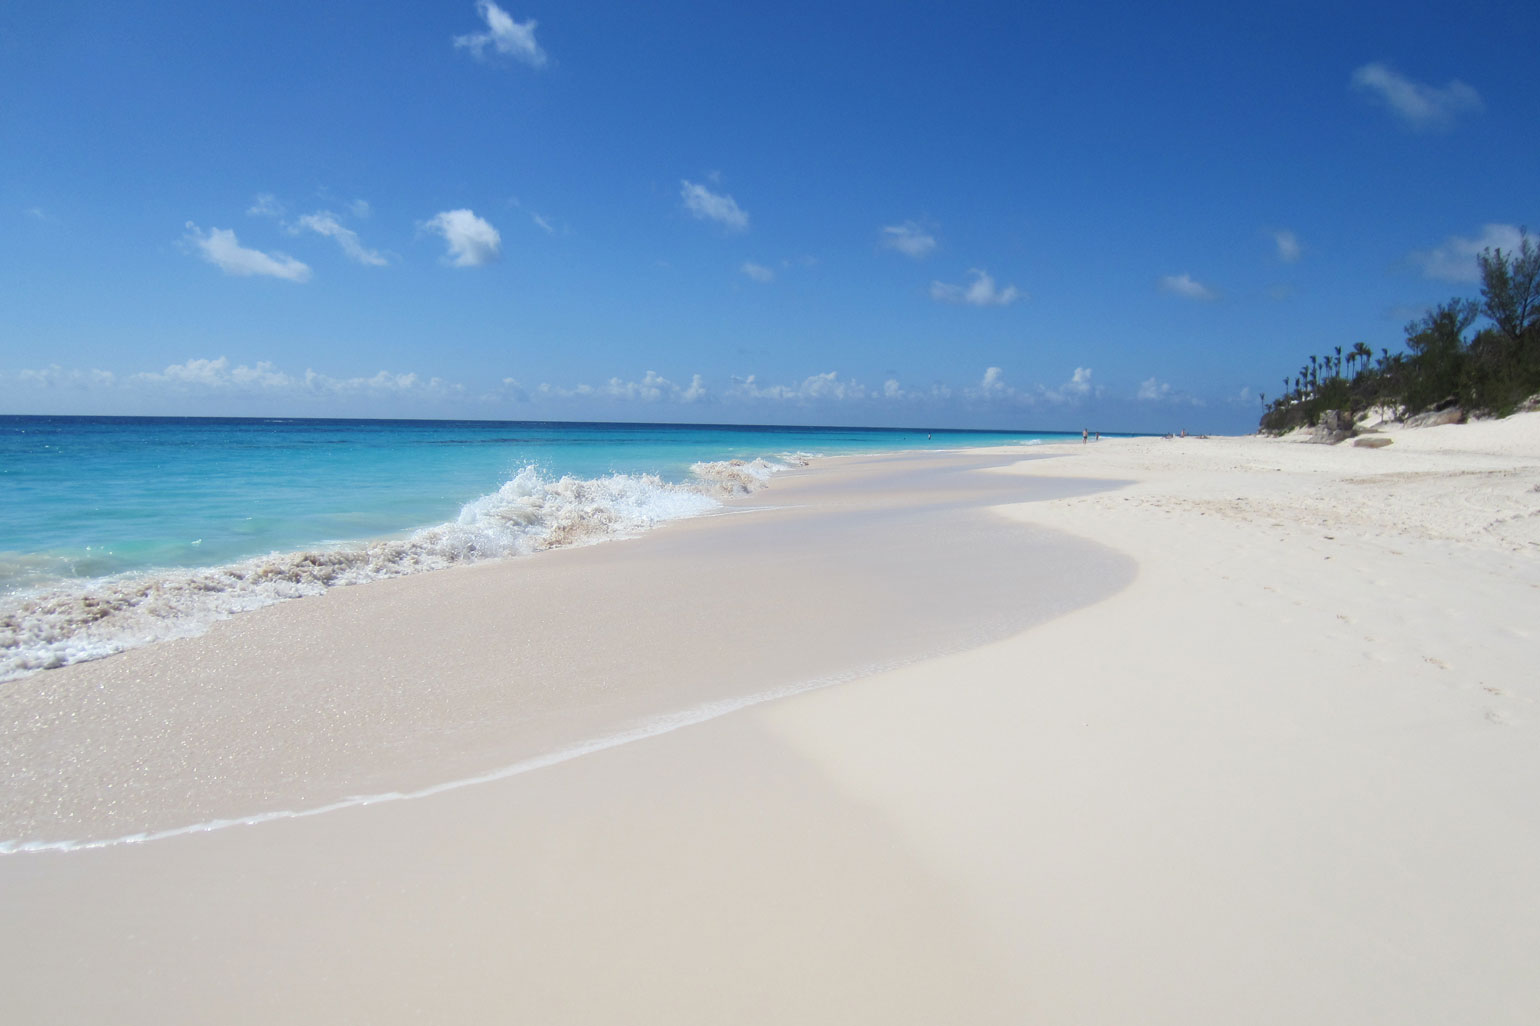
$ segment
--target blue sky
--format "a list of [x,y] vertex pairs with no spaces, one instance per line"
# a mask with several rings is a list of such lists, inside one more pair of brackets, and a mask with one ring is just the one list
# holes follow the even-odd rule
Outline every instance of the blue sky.
[[1536,225],[1538,65],[1524,50],[1540,28],[1533,5],[1305,5],[1254,11],[1238,5],[798,4],[767,6],[446,0],[431,3],[87,4],[14,0],[0,9],[0,412],[643,420],[1057,429],[1243,431],[1308,355],[1357,342],[1397,350],[1405,322],[1439,300],[1476,293],[1474,253]]

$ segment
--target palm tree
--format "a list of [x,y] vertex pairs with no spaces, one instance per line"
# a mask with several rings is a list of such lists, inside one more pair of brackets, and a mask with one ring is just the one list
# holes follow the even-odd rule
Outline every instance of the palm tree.
[[1370,347],[1365,342],[1361,341],[1356,342],[1353,348],[1353,354],[1358,358],[1360,366],[1360,376],[1368,367],[1373,355]]

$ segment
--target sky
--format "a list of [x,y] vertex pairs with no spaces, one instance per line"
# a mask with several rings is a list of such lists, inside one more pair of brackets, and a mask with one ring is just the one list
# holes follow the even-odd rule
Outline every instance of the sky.
[[1449,297],[1478,295],[1475,254],[1540,226],[1537,7],[1528,4],[1046,5],[953,2],[721,5],[538,0],[213,4],[10,0],[0,7],[0,413],[444,418],[852,425],[1050,430],[1244,432],[1308,356],[1356,343],[1399,351],[1407,322]]

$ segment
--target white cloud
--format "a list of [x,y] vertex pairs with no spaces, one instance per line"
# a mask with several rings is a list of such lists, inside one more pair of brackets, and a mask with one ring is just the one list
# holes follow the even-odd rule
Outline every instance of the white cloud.
[[1354,88],[1382,103],[1408,125],[1417,129],[1447,127],[1457,115],[1468,111],[1477,112],[1483,109],[1482,99],[1474,88],[1458,80],[1452,80],[1444,87],[1434,87],[1408,79],[1383,63],[1371,63],[1355,69],[1351,81]]
[[356,233],[340,224],[336,216],[328,211],[320,211],[312,214],[303,215],[298,219],[296,231],[301,228],[335,239],[348,257],[358,263],[370,266],[385,266],[388,262],[384,256],[376,251],[368,249],[361,244]]
[[22,370],[14,376],[18,385],[51,389],[67,388],[142,401],[147,397],[159,397],[161,401],[202,397],[255,398],[277,402],[340,399],[465,399],[465,387],[434,377],[425,378],[414,372],[397,373],[383,370],[369,376],[337,378],[308,369],[301,374],[291,374],[266,361],[237,364],[223,356],[216,358],[193,358],[158,370],[119,375],[103,369],[73,370],[54,365],[38,370]]
[[217,266],[227,274],[235,276],[270,276],[296,282],[306,282],[310,276],[310,268],[305,264],[284,254],[275,252],[270,254],[240,246],[233,230],[212,228],[205,234],[190,220],[186,225],[188,232],[184,240],[195,245],[207,261]]
[[797,385],[760,385],[755,375],[734,379],[727,393],[730,398],[802,403],[814,401],[864,400],[869,394],[865,386],[853,380],[839,378],[836,370],[809,376]]
[[1160,286],[1164,291],[1187,298],[1206,301],[1214,300],[1217,296],[1211,289],[1184,273],[1180,275],[1170,275],[1160,278]]
[[1060,391],[1067,396],[1084,396],[1092,392],[1091,377],[1093,371],[1089,368],[1078,367],[1074,370],[1071,380],[1060,387]]
[[1031,396],[1031,400],[1055,403],[1076,403],[1089,397],[1103,395],[1103,389],[1092,382],[1093,369],[1085,367],[1076,367],[1069,380],[1054,388],[1049,388],[1039,385]]
[[439,235],[446,241],[448,249],[446,257],[453,266],[460,267],[482,266],[497,260],[501,254],[501,241],[499,232],[489,223],[467,208],[441,212],[421,226],[425,229]]
[[749,214],[740,208],[732,196],[712,192],[704,186],[685,180],[681,180],[681,198],[687,210],[698,219],[714,221],[733,231],[747,230],[749,223]]
[[1141,401],[1162,402],[1180,405],[1201,406],[1205,404],[1184,392],[1175,390],[1169,383],[1163,382],[1153,376],[1140,383],[1135,397]]
[[85,389],[103,387],[110,387],[116,383],[116,375],[110,371],[98,369],[83,370],[63,368],[57,364],[52,364],[47,367],[39,369],[23,369],[17,373],[17,378],[22,384],[45,388],[60,388]]
[[982,269],[970,269],[969,274],[974,275],[974,281],[966,286],[933,281],[930,287],[930,296],[938,301],[979,306],[1007,306],[1024,296],[1013,284],[997,290],[995,279]]
[[498,53],[515,58],[535,68],[543,67],[548,61],[547,55],[535,39],[536,21],[532,19],[522,23],[515,20],[492,0],[478,0],[477,11],[487,26],[487,32],[456,36],[453,41],[455,47],[468,49],[478,59],[484,58],[486,49],[490,46]]
[[1297,237],[1291,230],[1281,229],[1270,233],[1275,243],[1278,258],[1285,263],[1293,263],[1298,261],[1302,254],[1302,247]]
[[[667,402],[694,403],[709,399],[709,393],[702,376],[694,373],[689,384],[683,387],[649,369],[640,381],[629,381],[614,376],[598,388],[584,383],[568,388],[543,382],[536,390],[540,397],[549,399],[598,398],[626,401],[653,403]],[[511,379],[505,379],[505,384],[517,385]]]
[[227,388],[239,386],[255,389],[286,388],[294,385],[294,379],[276,369],[268,362],[260,362],[254,366],[240,365],[231,368],[228,358],[222,357],[215,359],[190,359],[184,363],[168,366],[161,372],[145,372],[134,375],[130,380],[136,383],[161,383],[208,388]]
[[136,387],[153,386],[170,387],[179,391],[212,392],[238,392],[252,394],[339,396],[363,394],[422,394],[451,395],[463,392],[462,386],[450,384],[437,377],[424,379],[415,372],[397,373],[382,370],[371,376],[336,378],[308,369],[301,375],[290,375],[264,360],[253,365],[234,364],[225,356],[214,359],[194,358],[156,372],[140,372],[123,379],[125,384]]
[[[1026,388],[1019,388],[1007,382],[1003,368],[990,365],[977,385],[961,390],[964,398],[977,402],[1031,405],[1040,403],[1059,404],[1076,404],[1088,398],[1103,395],[1103,389],[1092,382],[1092,368],[1076,367],[1069,380],[1055,387],[1049,387],[1039,384]],[[934,393],[943,399],[950,396],[950,390],[938,390]]]
[[772,283],[776,277],[774,269],[749,261],[745,261],[740,269],[744,275],[759,283]]
[[882,394],[884,398],[895,400],[904,398],[907,394],[896,379],[889,378],[883,384]]
[[1412,260],[1422,268],[1424,277],[1454,282],[1471,283],[1479,281],[1479,270],[1476,258],[1484,250],[1489,248],[1515,251],[1520,247],[1521,231],[1516,225],[1490,223],[1483,226],[1482,233],[1476,238],[1449,237],[1439,248],[1412,254]]
[[907,221],[900,225],[882,227],[881,245],[917,259],[922,258],[933,250],[937,244],[936,238],[914,221]]
[[530,217],[535,225],[550,235],[555,235],[555,229],[546,218],[537,213],[530,212]]
[[372,208],[369,202],[363,199],[356,199],[348,204],[348,208],[354,217],[361,219],[367,219],[372,216]]
[[280,218],[285,212],[283,204],[271,193],[261,193],[256,196],[247,211],[247,215],[274,218]]

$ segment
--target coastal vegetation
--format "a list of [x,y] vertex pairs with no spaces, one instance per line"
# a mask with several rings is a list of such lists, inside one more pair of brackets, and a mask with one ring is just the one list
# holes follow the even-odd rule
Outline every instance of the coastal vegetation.
[[1456,297],[1438,305],[1406,326],[1405,351],[1394,353],[1383,347],[1377,354],[1363,341],[1310,356],[1294,375],[1283,378],[1281,394],[1269,404],[1264,393],[1260,430],[1275,433],[1318,424],[1329,411],[1355,416],[1376,407],[1396,411],[1405,418],[1430,411],[1454,410],[1503,416],[1516,411],[1540,392],[1540,249],[1524,231],[1516,250],[1486,249],[1477,258],[1481,284],[1480,299]]

